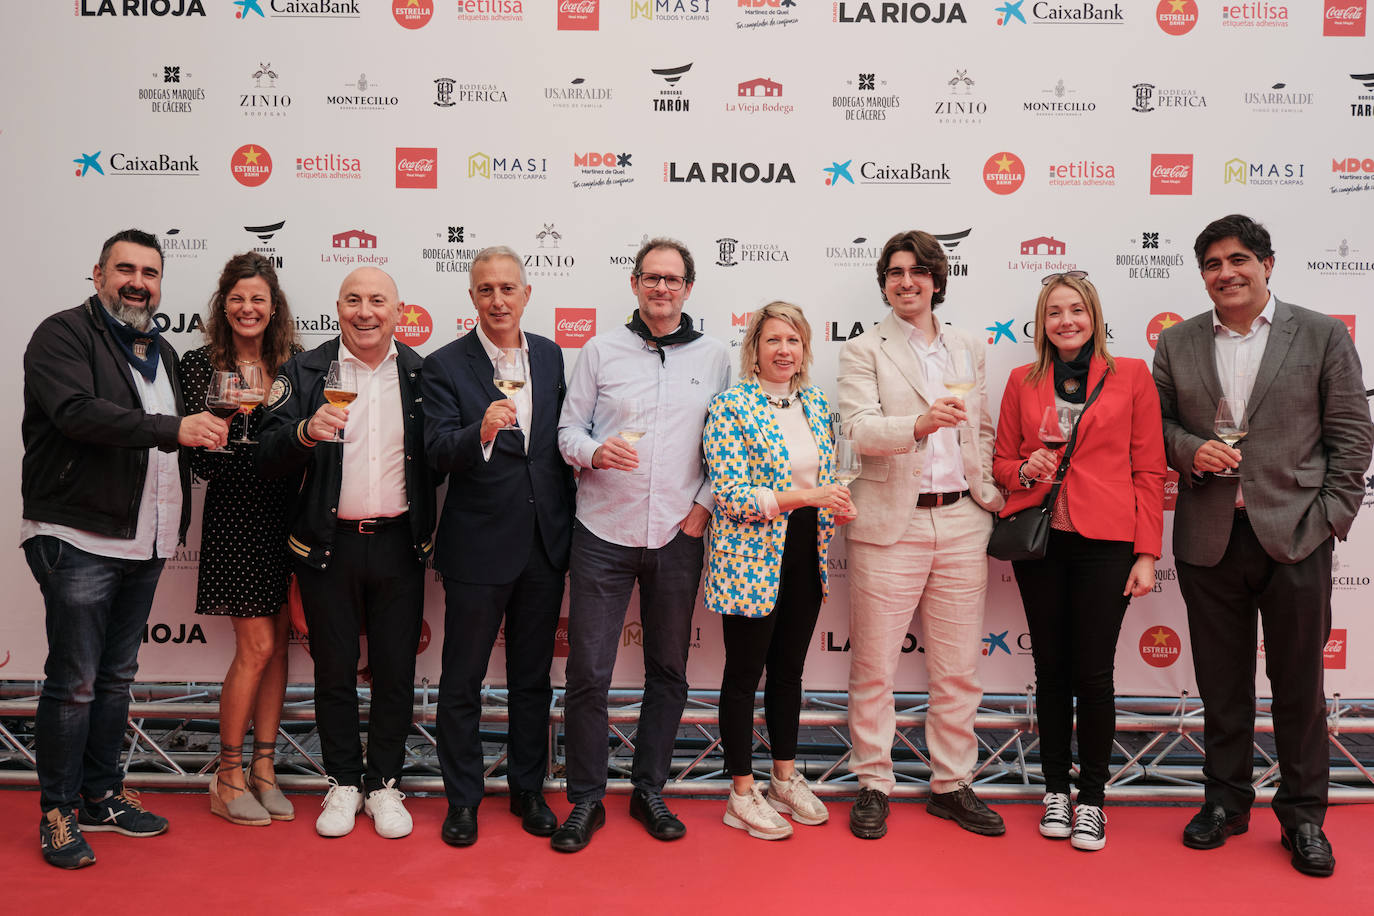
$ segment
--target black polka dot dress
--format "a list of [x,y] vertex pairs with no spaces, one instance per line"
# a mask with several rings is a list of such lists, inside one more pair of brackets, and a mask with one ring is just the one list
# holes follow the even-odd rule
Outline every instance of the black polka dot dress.
[[[204,500],[196,607],[196,614],[261,617],[276,614],[285,603],[290,569],[286,551],[287,507],[300,482],[297,477],[264,481],[257,473],[253,461],[253,446],[229,444],[234,454],[215,454],[199,448],[191,450],[191,467],[196,476],[207,481]],[[207,347],[189,351],[179,363],[185,407],[189,414],[203,409],[212,369]],[[260,406],[246,417],[238,413],[231,421],[230,439],[243,437],[245,421],[249,438],[256,438],[264,409]]]

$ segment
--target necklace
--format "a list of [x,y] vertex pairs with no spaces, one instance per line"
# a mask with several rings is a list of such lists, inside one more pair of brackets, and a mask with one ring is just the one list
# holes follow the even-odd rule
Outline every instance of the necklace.
[[261,358],[251,359],[252,360],[235,357],[237,362],[242,365],[255,365],[261,362]]
[[763,393],[767,403],[776,408],[781,409],[787,409],[791,404],[795,396],[780,398],[765,391]]

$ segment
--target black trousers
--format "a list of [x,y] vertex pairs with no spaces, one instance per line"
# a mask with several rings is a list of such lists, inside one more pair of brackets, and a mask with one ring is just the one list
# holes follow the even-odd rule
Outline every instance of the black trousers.
[[794,760],[796,753],[804,664],[822,600],[817,541],[817,511],[811,507],[791,510],[780,568],[779,594],[772,613],[762,618],[722,615],[725,662],[719,701],[719,725],[727,770],[732,777],[752,774],[754,695],[766,666],[764,705],[772,759]]
[[[369,534],[338,528],[327,568],[320,570],[296,563],[314,665],[316,718],[325,771],[342,785],[360,785],[370,792],[402,774],[405,740],[413,720],[415,662],[423,614],[424,567],[417,557],[408,524],[401,521]],[[364,770],[357,688],[361,635],[367,635],[372,698],[368,723],[368,753]]]
[[1040,732],[1040,751],[1046,791],[1069,794],[1074,730],[1074,702],[1077,698],[1078,804],[1103,806],[1115,725],[1114,659],[1119,632],[1130,597],[1122,595],[1136,554],[1130,542],[1087,539],[1077,533],[1051,530],[1045,558],[1012,563],[1031,635],[1036,681],[1037,726]]
[[1205,798],[1234,814],[1247,812],[1253,803],[1253,738],[1257,649],[1257,618],[1263,621],[1266,669],[1272,690],[1272,713],[1281,779],[1271,806],[1283,829],[1293,829],[1304,823],[1323,824],[1327,803],[1329,759],[1325,706],[1323,651],[1331,630],[1331,583],[1333,539],[1328,539],[1298,564],[1277,563],[1263,550],[1243,512],[1237,513],[1226,552],[1215,567],[1201,567],[1178,561],[1180,589],[1186,602],[1196,678],[1204,702]]
[[445,630],[442,673],[437,707],[438,751],[448,802],[452,806],[476,806],[482,801],[484,769],[480,733],[481,687],[503,618],[509,718],[507,780],[511,793],[542,790],[548,762],[549,737],[548,724],[552,694],[550,671],[566,573],[549,562],[536,526],[526,566],[515,581],[502,585],[472,584],[445,576]]

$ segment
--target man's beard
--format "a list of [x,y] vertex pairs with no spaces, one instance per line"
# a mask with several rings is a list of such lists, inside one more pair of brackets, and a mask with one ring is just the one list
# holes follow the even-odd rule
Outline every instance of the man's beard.
[[[146,305],[142,307],[125,304],[123,299],[125,295],[138,293],[132,287],[126,287],[117,291],[113,302],[105,303],[107,310],[117,319],[129,325],[139,331],[147,331],[151,325],[156,308]],[[144,302],[150,301],[150,296]]]

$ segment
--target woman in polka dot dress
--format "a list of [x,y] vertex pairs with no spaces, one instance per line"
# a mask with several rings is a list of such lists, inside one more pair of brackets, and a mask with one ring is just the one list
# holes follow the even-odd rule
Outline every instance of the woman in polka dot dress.
[[[220,761],[210,786],[211,812],[238,824],[265,825],[294,817],[291,804],[278,790],[274,768],[275,742],[286,685],[288,614],[284,612],[290,571],[285,552],[287,503],[299,484],[299,479],[262,480],[255,472],[250,445],[233,445],[233,454],[218,454],[199,449],[192,451],[192,471],[208,482],[204,498],[196,614],[230,616],[235,636],[235,655],[223,683],[220,714]],[[180,364],[182,386],[187,405],[203,406],[212,372],[256,365],[270,381],[290,356],[301,351],[288,305],[270,260],[251,252],[233,256],[226,264],[208,308],[205,332],[207,345],[186,354]],[[254,438],[263,407],[231,419],[231,438]],[[250,719],[254,728],[253,758],[246,776],[242,764],[242,746]]]

